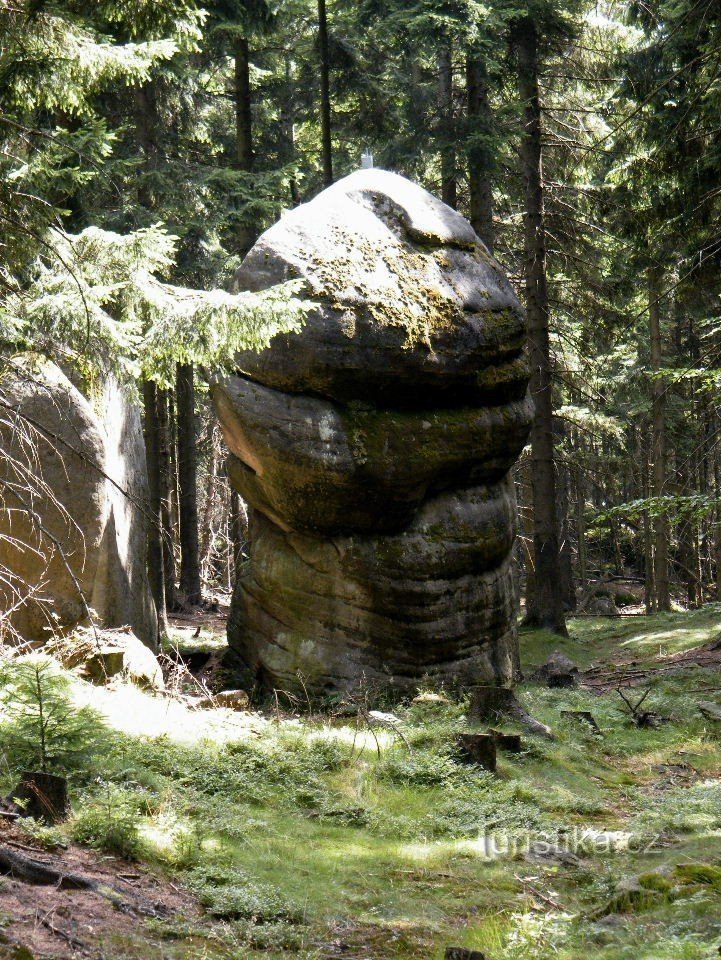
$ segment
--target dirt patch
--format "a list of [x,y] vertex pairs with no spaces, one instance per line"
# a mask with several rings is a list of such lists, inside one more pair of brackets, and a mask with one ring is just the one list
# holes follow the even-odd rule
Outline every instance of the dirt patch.
[[191,646],[195,633],[199,636],[201,632],[223,638],[226,636],[229,605],[227,598],[215,597],[212,601],[201,607],[194,607],[187,610],[170,615],[168,619],[171,627],[185,638],[186,636]]
[[[140,939],[145,945],[145,952],[137,956],[152,956],[155,949],[152,938],[144,928],[144,916],[135,910],[117,906],[100,893],[87,890],[73,890],[28,883],[7,876],[0,878],[0,958],[11,958],[17,955],[18,947],[25,947],[36,960],[65,960],[70,957],[97,960],[108,956],[107,945]],[[157,916],[172,919],[192,919],[201,917],[201,911],[193,897],[186,891],[141,866],[69,845],[67,849],[49,853],[16,825],[0,819],[0,843],[29,858],[43,862],[63,872],[82,874],[117,890],[129,905],[142,905]],[[162,948],[157,944],[158,956]]]

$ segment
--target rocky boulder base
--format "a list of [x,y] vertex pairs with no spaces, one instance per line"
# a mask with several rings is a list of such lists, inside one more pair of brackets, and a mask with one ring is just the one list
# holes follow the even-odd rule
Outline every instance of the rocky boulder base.
[[327,692],[352,688],[363,682],[409,689],[425,676],[452,684],[511,681],[518,669],[510,556],[515,534],[515,498],[508,472],[525,442],[530,422],[523,313],[511,286],[465,219],[420,188],[396,174],[368,169],[345,178],[284,218],[261,237],[244,261],[237,278],[239,289],[256,291],[299,277],[314,307],[300,333],[276,336],[267,350],[237,356],[238,374],[214,388],[214,399],[229,450],[231,482],[252,508],[250,564],[238,580],[229,621],[229,642],[239,653],[252,681],[264,688],[306,686]]
[[31,356],[15,359],[0,373],[0,530],[0,640],[38,643],[68,632],[94,612],[103,628],[128,625],[147,646],[156,645],[157,621],[146,573],[146,469],[140,414],[114,380],[107,380],[90,401],[54,363]]

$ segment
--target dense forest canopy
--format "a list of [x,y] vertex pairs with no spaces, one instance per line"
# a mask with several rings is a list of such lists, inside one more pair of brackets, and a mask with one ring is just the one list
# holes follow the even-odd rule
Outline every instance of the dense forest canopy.
[[[261,345],[276,331],[302,323],[303,305],[292,288],[263,301],[232,292],[233,271],[259,234],[287,211],[358,166],[368,152],[376,165],[412,177],[465,215],[527,297],[536,417],[531,448],[516,472],[524,525],[520,562],[527,574],[526,617],[563,631],[563,611],[575,608],[577,585],[624,574],[644,580],[646,609],[669,607],[672,596],[696,605],[721,590],[721,537],[718,533],[718,348],[721,17],[713,0],[644,3],[480,2],[461,0],[322,2],[53,2],[16,0],[3,6],[0,63],[2,274],[0,330],[6,354],[25,348],[72,360],[83,369],[108,364],[142,387],[146,405],[183,404],[183,377],[201,384],[241,346]],[[210,428],[203,427],[200,501],[209,501],[217,466]],[[234,527],[229,499],[215,532]]]

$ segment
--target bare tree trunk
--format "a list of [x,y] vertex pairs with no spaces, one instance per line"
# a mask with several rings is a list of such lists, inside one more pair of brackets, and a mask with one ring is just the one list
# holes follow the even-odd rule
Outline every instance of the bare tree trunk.
[[[648,511],[644,510],[642,514],[643,541],[644,547],[644,603],[647,616],[656,610],[656,593],[654,569],[654,558],[653,539],[651,522]],[[643,438],[640,443],[640,458],[642,462],[642,480],[641,487],[644,497],[648,498],[651,492],[649,452]]]
[[[661,267],[653,265],[647,270],[648,288],[648,305],[651,369],[654,376],[652,386],[652,496],[657,499],[665,495],[666,474],[665,393],[665,384],[659,373],[662,367],[662,344],[660,324],[660,288],[662,276]],[[663,511],[655,518],[654,531],[655,560],[654,567],[657,607],[661,611],[671,610],[669,574],[669,525],[667,515]]]
[[438,60],[439,77],[438,83],[441,139],[441,197],[443,202],[455,209],[457,204],[456,157],[454,127],[452,49],[450,40],[441,39]]
[[138,203],[146,209],[151,210],[156,207],[156,198],[152,188],[158,177],[150,176],[158,169],[158,146],[156,138],[159,125],[156,91],[154,83],[150,82],[134,88],[136,137],[143,156],[143,160],[138,181]]
[[[236,145],[235,167],[240,171],[251,172],[253,167],[252,95],[250,81],[250,57],[248,39],[238,36],[234,41],[235,113],[236,127]],[[237,250],[242,258],[246,255],[255,242],[256,236],[254,225],[242,219],[238,227]]]
[[[283,154],[283,162],[290,165],[295,159],[296,152],[295,143],[295,110],[293,82],[293,63],[290,50],[286,51],[284,64],[285,76],[286,95],[281,105],[280,121],[283,132],[284,149]],[[300,195],[295,177],[291,177],[288,186],[291,202],[295,205],[300,203]]]
[[535,578],[533,548],[533,519],[532,512],[529,467],[530,458],[522,454],[516,466],[516,479],[517,504],[519,523],[519,533],[518,538],[520,542],[519,559],[525,573],[524,612],[524,621],[533,622],[533,611],[535,588]]
[[582,471],[577,465],[573,470],[574,487],[575,491],[576,534],[578,543],[578,574],[580,587],[584,589],[588,581],[585,517],[585,495],[584,480]]
[[148,535],[147,563],[149,580],[152,594],[157,610],[159,633],[161,637],[167,634],[168,626],[165,593],[165,584],[160,513],[161,488],[160,482],[159,438],[157,407],[157,388],[153,381],[144,381],[143,386],[144,414],[144,433],[149,492],[149,509],[151,520]]
[[177,437],[177,448],[179,499],[179,536],[181,552],[180,586],[189,604],[198,605],[202,600],[201,590],[198,529],[196,427],[195,406],[194,372],[192,364],[182,365],[178,364],[176,376]]
[[333,183],[333,174],[331,128],[330,73],[330,60],[326,0],[318,0],[318,28],[320,61],[321,123],[321,143],[323,178],[326,187]]
[[492,254],[495,238],[493,215],[492,177],[495,167],[494,149],[491,143],[493,120],[489,97],[487,68],[483,57],[477,53],[469,53],[466,60],[467,111],[468,119],[468,164],[470,221],[475,231]]
[[177,605],[176,594],[176,573],[173,547],[174,541],[170,510],[170,501],[172,482],[170,448],[169,391],[158,389],[156,393],[157,401],[158,445],[158,471],[160,490],[160,516],[162,539],[163,569],[165,584],[165,602],[167,610],[175,610]]
[[[142,386],[144,406],[144,433],[149,495],[149,507],[151,519],[148,532],[147,559],[149,581],[157,612],[159,638],[167,635],[168,627],[165,587],[164,556],[162,541],[161,502],[160,446],[157,387],[153,382],[144,381]],[[158,113],[155,86],[150,82],[134,89],[136,133],[138,144],[143,154],[143,162],[138,181],[138,203],[147,210],[153,210],[157,203],[152,189],[155,178],[148,175],[154,173],[158,166],[158,148],[156,137],[158,126]]]
[[528,336],[531,370],[530,387],[535,409],[531,433],[534,524],[535,588],[535,609],[534,624],[562,635],[568,635],[563,610],[557,511],[557,500],[554,452],[552,386],[549,332],[549,308],[546,273],[546,240],[544,218],[541,111],[538,84],[538,40],[535,21],[528,16],[516,23],[515,44],[518,56],[519,91],[524,107],[524,130],[521,149],[526,199],[525,224],[525,280],[528,322]]
[[[559,559],[561,578],[561,594],[565,611],[573,612],[576,608],[576,599],[573,572],[573,555],[571,539],[571,526],[569,522],[570,494],[570,475],[568,467],[563,457],[558,457],[556,461],[557,519],[559,534]],[[568,437],[564,422],[558,418],[554,418],[554,442],[558,447]]]
[[214,536],[213,521],[218,501],[216,490],[218,467],[220,460],[220,445],[217,427],[212,427],[210,433],[210,452],[207,470],[206,490],[203,505],[203,516],[201,530],[200,559],[203,577],[207,580],[210,576],[210,563],[214,545]]
[[[715,583],[715,598],[717,602],[721,602],[721,507],[717,506],[714,511],[713,518],[715,520],[712,547]],[[712,450],[712,460],[713,480],[716,496],[721,490],[721,460],[718,443],[714,443]],[[710,404],[711,436],[716,437],[719,430],[719,421],[714,404]]]

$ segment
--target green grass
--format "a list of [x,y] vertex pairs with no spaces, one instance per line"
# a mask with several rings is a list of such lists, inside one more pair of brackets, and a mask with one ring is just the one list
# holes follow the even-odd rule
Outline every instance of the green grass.
[[[397,705],[405,740],[383,732],[378,741],[350,725],[321,718],[286,721],[247,716],[226,727],[177,706],[169,724],[160,721],[153,697],[132,692],[133,716],[146,718],[147,737],[125,722],[129,693],[103,691],[102,707],[118,731],[104,760],[102,785],[91,769],[74,780],[76,816],[66,830],[97,845],[118,843],[118,824],[103,820],[110,796],[140,821],[139,846],[161,871],[192,889],[210,912],[206,922],[155,922],[125,942],[106,945],[106,956],[136,960],[146,955],[148,937],[167,958],[317,958],[336,954],[377,958],[442,958],[448,944],[483,949],[492,960],[570,960],[601,955],[612,960],[697,960],[718,955],[721,906],[721,732],[695,710],[696,699],[720,699],[718,674],[687,664],[680,672],[651,675],[647,707],[672,718],[659,729],[636,730],[615,691],[550,690],[526,681],[517,691],[529,711],[553,727],[557,739],[550,743],[522,731],[527,749],[520,755],[502,755],[495,777],[457,762],[452,743],[463,722],[465,702]],[[652,668],[665,656],[705,643],[721,631],[721,609],[715,606],[693,613],[634,619],[572,621],[567,642],[537,631],[520,636],[526,673],[555,649],[562,649],[583,666],[632,658]],[[541,840],[579,852],[577,863],[524,857],[528,843]],[[604,736],[560,715],[561,710],[592,710]],[[617,884],[641,877],[641,893],[622,899]],[[621,921],[605,910],[626,902]]]

